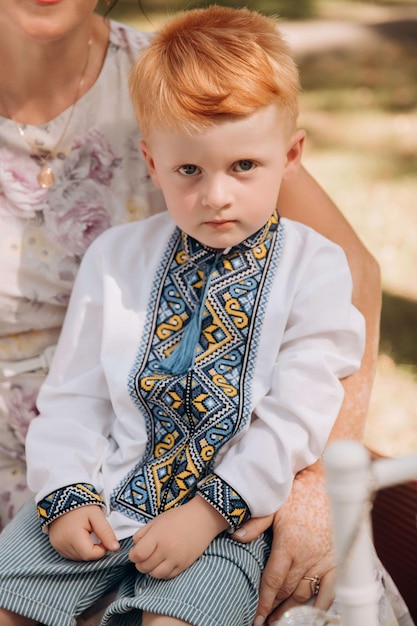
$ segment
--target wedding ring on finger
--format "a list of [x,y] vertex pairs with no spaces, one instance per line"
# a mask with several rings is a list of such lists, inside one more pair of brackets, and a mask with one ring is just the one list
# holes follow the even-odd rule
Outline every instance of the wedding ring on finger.
[[319,593],[320,587],[320,577],[317,575],[315,575],[311,577],[305,576],[301,579],[306,580],[310,582],[310,587],[312,596],[316,595]]

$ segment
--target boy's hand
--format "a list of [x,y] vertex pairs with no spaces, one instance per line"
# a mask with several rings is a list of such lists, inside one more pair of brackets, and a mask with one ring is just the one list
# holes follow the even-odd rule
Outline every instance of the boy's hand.
[[109,524],[101,507],[94,505],[87,505],[66,513],[52,522],[49,526],[49,535],[50,543],[61,556],[68,559],[82,561],[97,560],[103,557],[107,551],[117,551],[120,547],[112,528]]
[[179,507],[168,510],[157,517],[134,534],[133,539],[136,545],[130,550],[129,557],[139,571],[143,573],[148,573],[156,578],[167,579],[174,578],[192,564],[204,551],[217,535],[229,527],[226,519],[201,497],[197,495],[189,502]]

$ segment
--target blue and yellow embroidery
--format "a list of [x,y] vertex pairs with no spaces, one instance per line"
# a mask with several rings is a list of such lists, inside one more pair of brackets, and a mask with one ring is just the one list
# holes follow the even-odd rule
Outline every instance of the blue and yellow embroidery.
[[38,517],[42,527],[47,525],[63,514],[80,507],[93,504],[97,505],[104,506],[103,500],[96,490],[93,485],[84,483],[76,483],[62,488],[50,494],[41,500],[37,505]]
[[[278,217],[274,215],[266,227],[226,253],[218,254],[176,230],[155,278],[152,298],[148,306],[148,316],[140,350],[129,380],[129,393],[147,421],[148,444],[144,458],[112,493],[111,506],[131,518],[146,522],[161,512],[186,502],[198,492],[224,515],[233,529],[241,525],[250,515],[247,505],[238,493],[214,473],[214,458],[220,448],[247,424],[251,415],[251,385],[260,332],[271,283],[281,250],[283,233]],[[193,351],[191,365],[183,374],[173,374],[163,368],[164,361],[179,345],[196,308],[201,306],[199,331]],[[200,303],[208,281],[209,289],[205,301]]]

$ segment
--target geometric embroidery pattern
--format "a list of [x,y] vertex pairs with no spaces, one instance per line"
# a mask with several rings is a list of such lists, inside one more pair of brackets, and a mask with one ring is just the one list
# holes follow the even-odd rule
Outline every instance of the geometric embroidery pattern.
[[229,523],[232,531],[244,524],[250,516],[246,504],[235,490],[234,490],[219,477],[213,474],[202,482],[199,488],[198,493],[203,497],[223,515]]
[[[111,506],[129,517],[145,522],[162,512],[186,502],[200,491],[235,528],[250,515],[247,505],[233,489],[213,473],[214,459],[219,450],[248,423],[251,416],[251,386],[260,333],[274,268],[278,264],[284,231],[275,213],[265,227],[226,253],[217,253],[176,229],[155,278],[141,345],[129,378],[129,394],[145,418],[148,438],[145,456],[111,494]],[[192,366],[183,374],[169,374],[160,366],[180,341],[209,279],[210,285],[206,301],[202,303],[200,332],[195,345]]]
[[102,498],[91,484],[84,484],[78,483],[61,488],[50,494],[41,500],[37,506],[38,515],[42,528],[46,526],[63,514],[80,507],[93,504],[97,505],[104,506]]

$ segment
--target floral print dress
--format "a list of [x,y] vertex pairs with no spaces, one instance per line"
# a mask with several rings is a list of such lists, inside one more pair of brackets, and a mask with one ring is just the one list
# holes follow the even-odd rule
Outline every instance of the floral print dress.
[[[139,136],[127,86],[128,71],[140,51],[148,43],[148,36],[122,24],[110,21],[110,41],[104,65],[95,84],[78,102],[57,156],[50,163],[55,175],[55,185],[43,190],[36,179],[40,166],[19,134],[13,121],[0,117],[0,412],[0,529],[29,496],[25,481],[24,441],[29,422],[37,415],[36,400],[38,390],[45,377],[46,368],[61,328],[69,297],[81,258],[92,241],[103,231],[113,225],[143,218],[164,208],[161,194],[152,186],[138,146]],[[53,150],[71,112],[69,109],[45,125],[24,127],[25,133],[32,143]]]

